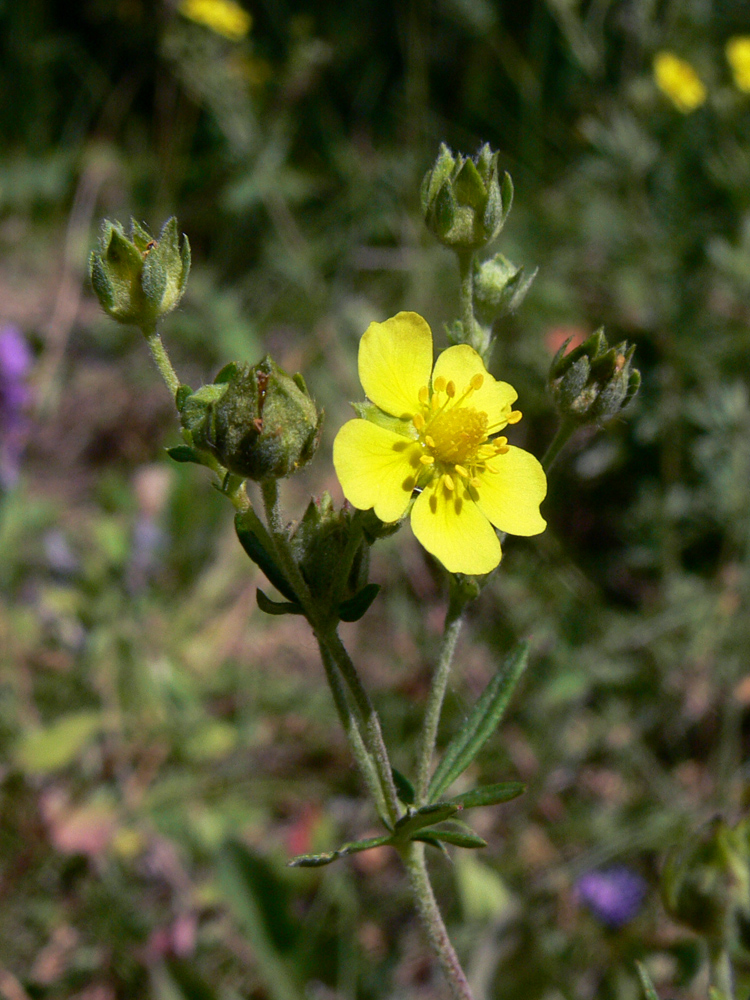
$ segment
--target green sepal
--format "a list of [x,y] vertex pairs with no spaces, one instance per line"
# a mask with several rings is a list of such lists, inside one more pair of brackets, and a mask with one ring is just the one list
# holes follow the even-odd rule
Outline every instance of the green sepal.
[[175,394],[175,404],[178,412],[181,412],[187,400],[193,393],[192,387],[183,384],[179,386]]
[[235,529],[239,540],[243,548],[250,558],[263,572],[275,588],[290,601],[297,604],[297,596],[272,557],[263,546],[257,536],[243,521],[243,513],[238,513],[235,517]]
[[529,645],[526,640],[519,642],[487,686],[472,710],[467,720],[447,748],[441,761],[432,777],[428,791],[428,801],[434,802],[472,762],[484,744],[496,729],[506,709],[513,691],[525,668],[528,659]]
[[424,806],[419,809],[411,809],[395,823],[393,839],[401,842],[412,839],[413,834],[423,829],[444,821],[456,815],[460,807],[451,803],[441,802]]
[[404,437],[415,440],[415,430],[412,422],[386,413],[372,403],[366,402],[354,402],[350,404],[357,414],[357,416],[385,429]]
[[263,591],[257,588],[256,593],[256,601],[261,611],[270,615],[279,616],[288,614],[299,615],[303,615],[304,611],[298,604],[291,602],[276,602],[267,597]]
[[379,592],[381,588],[379,584],[370,583],[365,586],[353,597],[341,603],[338,609],[338,616],[342,622],[355,622],[361,619],[370,607]]
[[222,367],[213,380],[214,384],[222,384],[228,382],[236,374],[238,367],[237,362],[232,361]]
[[647,970],[642,962],[636,960],[635,965],[642,984],[646,1000],[660,1000]]
[[487,197],[487,189],[473,160],[468,158],[462,164],[453,183],[453,191],[457,200],[462,203],[467,204],[478,212],[483,210]]
[[392,839],[391,834],[347,843],[335,851],[317,854],[295,856],[288,864],[289,867],[319,867],[327,865],[342,857],[391,843]]
[[412,783],[408,778],[395,768],[392,768],[392,775],[394,784],[399,798],[405,805],[410,806],[414,804],[416,797],[416,792]]
[[509,801],[523,794],[526,788],[525,783],[513,781],[482,786],[449,799],[448,801],[464,809],[493,805]]
[[435,839],[454,846],[469,849],[479,849],[487,846],[487,842],[473,831],[468,828],[463,829],[430,829],[425,833],[418,833],[413,836],[412,840],[420,840]]
[[193,463],[203,465],[205,463],[199,452],[187,445],[182,444],[166,449],[167,453],[171,459],[179,463]]

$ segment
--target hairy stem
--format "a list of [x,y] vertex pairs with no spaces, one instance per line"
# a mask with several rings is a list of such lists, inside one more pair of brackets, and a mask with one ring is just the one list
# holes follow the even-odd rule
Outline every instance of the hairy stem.
[[155,330],[143,330],[154,361],[173,399],[181,383],[173,367],[159,334]]
[[474,251],[462,251],[457,253],[460,279],[460,311],[464,332],[464,342],[474,346],[475,322],[473,304],[473,275]]
[[550,469],[562,449],[575,432],[579,425],[570,420],[563,418],[554,437],[541,461],[542,465],[546,473]]
[[414,898],[431,947],[438,960],[447,979],[453,1000],[474,1000],[466,977],[450,940],[433,892],[426,866],[424,855],[424,844],[412,840],[402,853]]
[[425,804],[429,784],[431,765],[436,743],[439,722],[457,641],[462,625],[466,599],[452,592],[446,616],[439,656],[427,701],[424,720],[417,755],[416,790],[416,801],[419,806]]

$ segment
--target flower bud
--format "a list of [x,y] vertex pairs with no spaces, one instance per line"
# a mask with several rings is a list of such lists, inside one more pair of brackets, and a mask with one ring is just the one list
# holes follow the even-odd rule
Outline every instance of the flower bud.
[[516,311],[525,297],[537,273],[538,268],[526,277],[523,266],[517,267],[500,253],[475,267],[474,276],[474,305],[476,316],[480,323],[488,326],[497,320]]
[[259,481],[286,477],[310,460],[318,445],[323,416],[308,393],[302,375],[289,376],[268,356],[256,365],[229,365],[219,373],[213,385],[204,386],[184,400],[181,413],[182,424],[190,433],[193,445],[210,453],[227,469],[237,475]]
[[630,402],[637,392],[641,382],[640,372],[630,366],[636,346],[628,347],[626,341],[610,349],[603,331],[599,330],[578,347],[565,354],[570,339],[565,342],[555,356],[550,369],[548,384],[559,412],[565,417],[581,423],[605,421],[615,416]]
[[[329,597],[339,586],[342,563],[352,530],[356,530],[353,525],[354,510],[347,503],[337,511],[330,495],[326,490],[319,498],[313,498],[295,529],[291,539],[293,553],[312,594],[319,599]],[[366,584],[369,566],[369,546],[362,536],[343,587],[339,592],[342,600],[347,600],[359,592]]]
[[100,248],[91,252],[89,263],[92,286],[104,310],[113,318],[124,323],[132,323],[152,332],[158,320],[176,306],[184,293],[190,268],[190,249],[187,237],[183,235],[181,244],[176,218],[172,217],[165,224],[157,241],[148,232],[132,219],[130,237],[126,236],[121,225],[116,222],[105,221],[100,239]]
[[460,154],[455,155],[442,143],[434,167],[425,174],[421,190],[422,207],[426,224],[440,242],[458,251],[477,250],[491,242],[500,232],[510,209],[513,195],[513,187],[510,177],[506,172],[500,179],[498,171],[498,153],[493,153],[486,143],[474,158],[467,158]]

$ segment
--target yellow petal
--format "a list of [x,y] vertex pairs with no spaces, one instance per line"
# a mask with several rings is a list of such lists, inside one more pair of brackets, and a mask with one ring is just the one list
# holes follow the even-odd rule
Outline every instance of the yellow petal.
[[365,510],[372,507],[379,518],[386,522],[396,521],[404,515],[410,499],[421,452],[419,446],[399,435],[361,419],[355,419],[344,424],[337,434],[333,447],[333,462],[345,496],[354,507]]
[[428,323],[418,314],[411,312],[401,312],[383,323],[371,323],[360,341],[358,366],[361,383],[369,399],[383,410],[394,416],[408,419],[419,410],[418,394],[421,387],[428,385],[433,362],[432,337]]
[[467,404],[488,414],[493,430],[501,413],[517,399],[517,393],[513,387],[507,383],[497,381],[488,373],[480,356],[474,349],[467,345],[457,345],[448,348],[439,355],[434,368],[433,379],[441,375],[448,381],[454,381],[456,388],[456,394],[459,398],[468,387],[473,376],[477,374],[484,376],[482,386],[473,392]]
[[461,486],[452,491],[447,491],[438,479],[419,495],[412,509],[411,524],[415,535],[421,544],[440,561],[450,572],[476,575],[488,573],[498,565],[501,557],[501,549],[496,533],[485,516]]
[[511,445],[506,453],[494,457],[487,462],[487,470],[479,475],[478,505],[481,510],[497,528],[510,534],[527,536],[540,533],[545,530],[546,524],[539,511],[539,505],[546,495],[547,487],[546,477],[541,465],[534,455]]

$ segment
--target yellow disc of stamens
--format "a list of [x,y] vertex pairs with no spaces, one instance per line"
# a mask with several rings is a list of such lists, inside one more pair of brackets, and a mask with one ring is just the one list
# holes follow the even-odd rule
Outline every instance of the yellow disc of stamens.
[[427,455],[422,455],[419,462],[425,465],[433,465],[435,460],[433,456]]
[[483,384],[484,380],[484,376],[479,373],[475,373],[472,377],[470,381],[470,385],[472,389],[477,390],[481,388]]
[[447,382],[445,389],[447,395],[451,398],[455,397],[456,392],[456,388],[455,384],[452,380]]
[[511,411],[508,417],[508,423],[512,425],[518,423],[522,418],[522,411]]
[[454,483],[450,475],[446,473],[443,477],[443,484],[447,490],[452,491],[455,489]]
[[444,376],[438,376],[433,383],[433,387],[434,391],[439,393],[445,391],[446,387],[446,380]]

